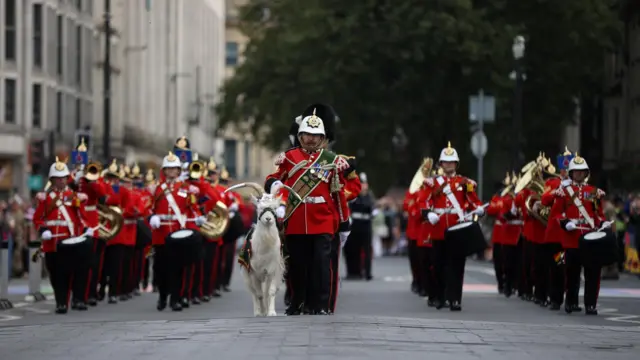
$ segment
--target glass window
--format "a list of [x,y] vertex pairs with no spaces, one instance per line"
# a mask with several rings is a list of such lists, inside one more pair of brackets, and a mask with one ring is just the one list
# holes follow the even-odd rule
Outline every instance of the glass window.
[[82,32],[82,27],[78,25],[76,28],[76,62],[75,66],[76,74],[76,83],[79,85],[83,84],[82,79],[82,42],[83,38],[82,36],[83,30]]
[[63,110],[63,96],[62,92],[57,92],[56,95],[56,130],[57,134],[62,132]]
[[245,141],[244,146],[244,176],[248,178],[251,174],[250,173],[251,143],[249,141]]
[[5,123],[10,124],[16,124],[16,108],[17,110],[16,101],[16,97],[17,93],[16,86],[16,79],[5,79],[5,114],[4,119]]
[[16,60],[16,0],[5,0],[5,14],[4,18],[5,26],[5,58],[8,60]]
[[231,177],[236,177],[237,173],[237,141],[232,139],[226,139],[224,142],[224,164]]
[[42,113],[42,86],[34,82],[32,90],[32,128],[41,128],[42,124],[41,125]]
[[237,65],[238,61],[238,43],[236,42],[227,42],[226,45],[226,65],[229,66],[233,66]]
[[34,4],[33,7],[33,64],[35,68],[41,69],[43,64],[43,9],[42,4]]
[[76,111],[75,115],[76,117],[75,126],[76,130],[79,130],[81,128],[82,122],[82,101],[78,98],[76,101],[75,105]]
[[57,17],[57,75],[62,77],[63,73],[63,45],[64,41],[63,34],[64,36],[63,27],[63,18],[60,14]]

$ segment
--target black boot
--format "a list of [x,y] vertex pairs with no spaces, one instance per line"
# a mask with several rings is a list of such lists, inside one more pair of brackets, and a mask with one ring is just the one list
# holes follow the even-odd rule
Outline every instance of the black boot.
[[66,314],[68,310],[67,306],[65,305],[57,305],[56,308],[55,313],[58,314]]
[[91,306],[97,306],[97,299],[95,298],[89,298],[88,301],[88,305]]
[[177,303],[172,303],[170,306],[172,311],[182,311],[183,308],[180,303],[176,302]]
[[114,296],[109,296],[108,301],[109,304],[117,304],[117,302],[118,302],[116,297]]
[[184,308],[189,308],[190,306],[189,300],[186,298],[182,298],[180,303],[183,309]]
[[585,306],[585,314],[588,315],[598,315],[598,310],[597,312],[596,306]]
[[452,301],[450,305],[450,311],[461,311],[461,305],[459,301]]
[[195,305],[199,305],[201,304],[200,300],[196,297],[195,296],[192,300],[191,298],[191,304]]
[[81,311],[85,311],[88,310],[87,304],[82,301],[77,301],[75,305],[75,310]]
[[165,299],[159,299],[157,303],[157,310],[159,311],[163,311],[167,306],[167,300]]
[[553,311],[557,311],[560,310],[561,306],[559,303],[552,303],[554,302],[550,303],[549,310]]

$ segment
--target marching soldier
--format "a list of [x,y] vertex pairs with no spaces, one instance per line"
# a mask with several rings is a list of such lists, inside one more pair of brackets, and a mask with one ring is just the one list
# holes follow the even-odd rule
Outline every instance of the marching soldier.
[[[205,243],[204,270],[205,268],[203,283],[203,299],[206,303],[212,297],[221,297],[218,287],[218,280],[223,242],[222,237],[214,238],[205,237]],[[209,184],[211,188],[218,196],[222,198],[222,202],[226,205],[225,199],[219,186],[217,164],[212,156],[207,163],[206,173],[204,177]]]
[[[339,217],[342,224],[346,223],[343,233],[348,231],[348,218],[344,218],[346,203],[340,204],[339,195],[345,196],[341,191],[341,179],[343,171],[349,168],[349,163],[342,157],[323,149],[323,143],[333,140],[325,131],[323,116],[331,121],[330,115],[320,114],[327,108],[318,108],[310,115],[305,114],[300,124],[297,136],[302,146],[291,149],[281,154],[276,161],[277,171],[266,178],[265,189],[271,193],[282,195],[286,202],[277,210],[278,217],[285,220],[285,242],[289,252],[289,279],[292,290],[291,304],[286,311],[287,315],[300,315],[306,306],[314,314],[328,314],[331,288],[330,259],[333,235],[340,229],[336,221]],[[306,273],[311,273],[312,282],[307,279]],[[294,193],[282,186],[290,186]],[[309,263],[314,264],[311,269]]]
[[[152,234],[151,229],[146,219],[150,216],[154,201],[153,194],[155,193],[156,181],[156,177],[152,169],[148,169],[144,177],[135,178],[134,185],[138,186],[138,193],[144,210],[143,214],[143,218],[138,220],[138,224],[136,236],[136,258],[139,265],[137,268],[139,278],[136,287],[142,285],[143,291],[147,290],[149,284],[150,268],[150,262],[147,254],[151,251]],[[131,173],[135,172],[135,166]]]
[[408,218],[406,231],[406,235],[408,242],[408,257],[412,276],[411,291],[421,296],[425,296],[422,286],[421,275],[418,270],[418,251],[417,247],[419,234],[416,223],[420,224],[423,222],[420,213],[417,218],[411,216],[417,204],[416,198],[419,197],[417,193],[412,194],[408,189],[405,193],[405,197],[403,201],[403,211]]
[[[502,218],[503,210],[503,195],[499,193],[492,197],[487,208],[487,214],[495,218],[491,240],[493,264],[499,294],[504,294],[505,273],[503,266],[503,258],[502,247],[504,235],[505,223],[505,219]],[[498,184],[498,191],[504,191],[507,187],[511,187],[511,179],[508,171],[504,182]]]
[[[418,282],[418,296],[426,298],[428,307],[434,307],[436,303],[435,287],[433,283],[432,260],[432,233],[433,225],[427,221],[423,221],[421,205],[426,203],[430,196],[432,188],[422,183],[416,194],[416,198],[413,204],[409,209],[409,221],[416,220],[418,228],[416,232],[415,249],[415,264],[417,273],[416,278]],[[436,172],[432,172],[433,162],[432,158],[426,158],[421,168],[425,180],[429,178],[433,179]]]
[[425,212],[426,219],[434,226],[431,233],[433,242],[432,250],[435,280],[436,308],[441,309],[445,303],[445,289],[446,289],[451,311],[461,311],[462,289],[466,254],[460,249],[445,240],[445,231],[451,227],[465,221],[469,215],[464,212],[471,209],[473,214],[480,216],[484,215],[484,209],[476,193],[476,183],[468,178],[458,175],[457,170],[459,159],[457,151],[449,145],[442,150],[439,159],[439,165],[443,169],[444,175],[426,179],[425,184],[432,188],[430,197],[427,201],[427,208]]
[[[154,196],[155,201],[149,223],[153,230],[154,262],[154,276],[158,277],[159,298],[157,308],[160,312],[165,309],[168,301],[172,311],[182,311],[180,292],[183,285],[182,277],[185,266],[183,254],[184,250],[172,240],[171,235],[176,231],[185,230],[188,217],[198,213],[196,196],[198,193],[198,189],[183,182],[179,178],[182,171],[182,162],[171,152],[163,158],[162,169],[162,175],[163,179],[157,187]],[[199,216],[192,220],[199,226],[203,224],[205,219]]]
[[[234,266],[237,241],[240,236],[245,232],[245,226],[241,215],[242,199],[237,193],[231,191],[224,194],[226,204],[228,208],[230,217],[228,229],[223,236],[223,247],[221,253],[221,269],[219,269],[219,287],[225,292],[230,292],[230,284]],[[220,171],[218,188],[222,193],[226,190],[232,180],[229,173],[224,166]]]
[[360,179],[362,189],[359,195],[349,204],[351,215],[351,232],[344,248],[345,259],[347,267],[347,278],[356,279],[361,279],[364,277],[369,282],[373,277],[372,272],[372,219],[375,210],[374,205],[374,199],[368,191],[368,183],[366,173],[360,173]]
[[555,200],[553,207],[558,209],[564,209],[563,214],[559,218],[561,227],[568,233],[563,239],[563,247],[565,251],[566,271],[566,294],[565,311],[569,313],[580,311],[579,302],[580,274],[584,268],[585,290],[584,297],[585,311],[587,315],[597,315],[597,303],[602,265],[599,261],[587,262],[582,258],[579,246],[581,236],[585,234],[596,230],[602,226],[603,228],[610,227],[610,223],[605,222],[601,201],[605,194],[602,190],[586,183],[589,173],[589,168],[586,160],[576,154],[568,166],[569,179],[563,181],[558,189],[554,191]]
[[548,276],[548,292],[550,304],[549,309],[559,311],[563,302],[565,286],[564,255],[562,244],[564,243],[563,238],[568,234],[561,228],[559,220],[564,210],[558,207],[553,207],[555,200],[554,192],[561,187],[561,183],[567,179],[567,168],[575,156],[565,147],[565,152],[557,156],[557,166],[560,172],[560,177],[553,177],[545,181],[544,193],[541,197],[541,205],[551,209],[548,219],[545,235],[545,253],[542,262],[546,265]]
[[84,194],[74,192],[67,185],[69,180],[70,172],[67,166],[56,158],[56,162],[50,166],[49,177],[51,186],[46,193],[39,193],[37,197],[38,203],[33,218],[34,224],[42,237],[42,250],[45,254],[45,262],[54,292],[56,304],[56,313],[63,314],[67,312],[69,301],[70,290],[72,290],[77,310],[87,310],[84,298],[91,255],[92,239],[95,229],[85,227],[85,216],[82,209],[87,198]]

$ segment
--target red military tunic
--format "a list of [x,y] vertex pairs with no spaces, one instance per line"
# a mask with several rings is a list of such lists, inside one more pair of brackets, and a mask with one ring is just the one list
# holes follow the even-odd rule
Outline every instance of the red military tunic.
[[[524,225],[522,233],[526,239],[534,243],[543,243],[545,236],[546,226],[538,220],[530,215],[526,209],[526,202],[529,196],[536,194],[532,189],[525,188],[516,195],[516,205],[521,212],[524,223]],[[533,207],[533,202],[528,206]],[[536,201],[531,198],[530,202]]]
[[81,209],[84,204],[73,190],[67,187],[61,191],[50,190],[45,193],[39,193],[37,197],[38,203],[33,216],[33,220],[34,226],[41,234],[48,230],[53,234],[52,239],[43,241],[42,248],[43,252],[55,252],[57,243],[65,239],[83,234],[84,230],[87,226]]
[[502,244],[507,245],[515,246],[517,245],[523,230],[523,221],[520,219],[512,215],[511,211],[515,204],[515,199],[512,195],[508,194],[502,197],[502,207],[500,215],[504,222],[502,237]]
[[134,246],[136,242],[137,224],[137,220],[145,213],[145,205],[140,197],[131,189],[126,188],[123,186],[119,186],[118,193],[120,201],[120,206],[124,220],[124,224],[118,234],[113,239],[108,242],[108,246],[119,245]]
[[[156,188],[154,196],[153,214],[159,217],[162,223],[160,227],[153,230],[152,241],[153,245],[164,245],[166,236],[176,231],[187,228],[188,220],[182,228],[178,220],[178,215],[186,219],[198,212],[197,207],[196,188],[184,182],[178,180],[170,183],[166,182],[160,183]],[[180,214],[175,213],[173,208],[170,204],[172,200]]]
[[90,181],[83,177],[78,183],[78,192],[83,193],[87,195],[87,200],[84,207],[85,217],[88,226],[93,228],[99,225],[99,216],[97,206],[101,199],[105,199],[111,192],[111,190],[107,188],[103,182],[98,180],[94,181]]
[[[335,155],[334,162],[337,166],[335,170],[331,170],[326,174],[327,182],[321,180],[298,207],[291,213],[285,231],[285,235],[310,234],[335,234],[339,228],[338,206],[343,209],[342,213],[343,217],[349,214],[343,191],[339,191],[337,199],[331,191],[331,184],[334,176],[339,176],[339,184],[345,184],[344,178],[340,174],[350,166],[344,158]],[[326,149],[310,153],[300,148],[293,148],[281,154],[276,162],[277,170],[267,177],[267,182],[271,181],[280,180],[286,185],[293,187],[303,175],[311,177],[308,173],[308,165],[292,173],[294,167],[305,160],[310,164],[316,163]],[[282,187],[279,192],[283,200],[288,199],[289,191]]]
[[418,231],[417,244],[418,247],[431,247],[432,243],[431,241],[433,225],[427,221],[423,219],[422,214],[422,210],[426,210],[427,199],[428,199],[431,193],[432,188],[422,185],[417,193],[417,198],[415,206],[417,214],[419,217],[420,222]]
[[558,178],[551,178],[547,180],[546,179],[544,192],[541,198],[541,205],[551,208],[548,218],[547,227],[545,233],[545,243],[562,243],[566,233],[560,226],[559,220],[562,216],[562,209],[559,207],[553,207],[555,199],[554,191],[560,187],[562,179]]
[[403,210],[407,216],[407,220],[406,235],[409,240],[414,241],[418,240],[419,234],[419,228],[420,220],[416,218],[415,214],[416,202],[418,194],[417,193],[411,194],[408,189],[405,194],[405,198],[403,204]]
[[[427,208],[440,216],[439,222],[433,226],[431,234],[432,240],[439,241],[444,240],[444,236],[446,229],[459,223],[459,216],[456,214],[454,206],[443,191],[448,184],[451,191],[462,211],[473,210],[483,205],[476,194],[476,183],[468,178],[458,175],[448,177],[443,175],[425,180],[425,184],[431,188],[431,193],[427,202]],[[442,183],[438,180],[441,179]]]
[[490,201],[487,210],[487,214],[494,217],[495,221],[492,233],[491,243],[494,245],[499,245],[504,243],[505,229],[506,218],[505,220],[504,217],[503,208],[504,204],[503,197],[499,195],[494,195]]
[[355,171],[350,172],[345,178],[344,186],[343,191],[345,195],[346,201],[351,201],[355,199],[360,193],[362,189],[362,184],[359,177]]
[[[566,188],[564,187],[554,193],[555,199],[553,207],[556,213],[562,213],[555,221],[568,220],[575,222],[579,228],[581,227],[594,229],[600,227],[605,218],[601,204],[601,198],[605,193],[594,186],[588,184],[580,185],[574,183]],[[582,235],[594,230],[577,229],[573,231],[567,231],[562,240],[562,244],[565,249],[573,249],[579,247],[579,240]],[[581,203],[587,216],[581,212],[575,202]],[[593,223],[593,228],[589,223],[589,218]],[[570,193],[573,192],[573,197]]]

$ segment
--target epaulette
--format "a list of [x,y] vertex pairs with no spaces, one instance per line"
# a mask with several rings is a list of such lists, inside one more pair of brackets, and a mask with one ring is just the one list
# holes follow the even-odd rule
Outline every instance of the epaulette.
[[274,165],[278,166],[282,164],[284,161],[286,157],[286,152],[281,152],[276,159],[274,163]]

